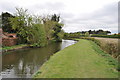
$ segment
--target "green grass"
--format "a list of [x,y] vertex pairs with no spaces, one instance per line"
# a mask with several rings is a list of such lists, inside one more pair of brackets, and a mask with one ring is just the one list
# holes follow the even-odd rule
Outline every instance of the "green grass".
[[[55,54],[45,63],[44,63],[40,69],[33,77],[38,78],[116,78],[118,77],[118,73],[115,69],[115,65],[111,64],[109,64],[108,58],[102,56],[103,53],[95,43],[91,41],[87,40],[79,39],[81,40],[77,43],[68,47],[63,50],[60,51]],[[110,56],[109,58],[111,58]]]
[[0,48],[4,51],[12,50],[17,49],[24,48],[22,47],[27,47],[29,45],[25,44],[20,44],[20,45],[8,46],[7,46]]

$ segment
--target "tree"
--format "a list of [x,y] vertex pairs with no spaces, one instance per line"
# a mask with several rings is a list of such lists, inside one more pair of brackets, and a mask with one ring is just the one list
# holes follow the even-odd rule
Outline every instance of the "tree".
[[85,37],[89,37],[89,32],[86,32],[85,35]]
[[3,13],[2,13],[1,17],[2,15],[2,28],[4,32],[14,33],[16,31],[13,30],[9,20],[9,18],[13,18],[14,16],[11,14],[7,12]]
[[32,33],[32,37],[29,38],[30,41],[29,42],[33,44],[35,46],[39,47],[43,47],[47,44],[46,35],[45,31],[44,26],[43,24],[33,24],[33,26],[31,30],[33,31],[31,31]]
[[31,33],[29,31],[30,28],[27,27],[30,27],[30,23],[33,21],[30,22],[29,18],[30,19],[29,13],[28,15],[27,10],[27,9],[20,8],[16,8],[16,12],[15,17],[9,19],[12,26],[12,30],[13,28],[14,30],[17,34],[17,35],[19,38],[19,42],[22,43],[28,43],[29,42],[28,38]]
[[52,15],[52,16],[51,20],[57,22],[59,22],[60,18],[60,16],[58,16],[56,14]]
[[42,47],[46,45],[46,36],[44,24],[41,24],[41,20],[39,16],[38,17],[34,16],[34,17],[28,14],[26,9],[20,8],[16,8],[16,16],[14,18],[10,18],[10,22],[12,26],[12,28],[16,31],[17,35],[19,38],[19,43],[25,43],[33,45],[33,46]]
[[62,29],[61,31],[63,24],[58,23],[57,22],[55,26],[56,26],[54,29],[55,33],[54,31],[54,35],[53,35],[55,40],[58,41],[62,41],[63,36],[64,34],[63,35],[64,31]]
[[58,16],[55,14],[51,16],[49,15],[46,17],[40,18],[42,17],[37,16],[33,16],[27,13],[27,9],[20,8],[16,8],[16,12],[15,17],[9,19],[12,26],[12,28],[15,32],[16,30],[17,35],[19,38],[19,43],[24,43],[31,44],[38,47],[42,47],[46,45],[48,41],[53,40],[57,41],[61,41],[64,34],[64,31],[62,29],[63,24],[59,23],[60,17],[61,16]]
[[88,34],[92,34],[92,31],[91,30],[87,31],[90,33]]
[[42,19],[44,23],[46,34],[47,39],[50,40],[60,41],[63,39],[61,39],[63,36],[62,37],[63,33],[62,28],[63,24],[59,23],[60,18],[59,20],[60,16],[58,16],[55,14],[51,16],[49,15],[46,17],[45,17]]
[[64,33],[62,30],[62,28],[63,24],[59,23],[60,17],[61,16],[57,16],[55,13],[54,16],[53,14],[51,20],[56,22],[54,29],[55,33],[54,31],[54,35],[53,35],[55,40],[58,41],[62,41],[62,39],[64,35],[63,33]]
[[48,40],[52,40],[54,38],[53,35],[55,32],[53,29],[55,26],[55,22],[50,20],[46,21],[45,21],[44,25],[46,33],[46,36]]

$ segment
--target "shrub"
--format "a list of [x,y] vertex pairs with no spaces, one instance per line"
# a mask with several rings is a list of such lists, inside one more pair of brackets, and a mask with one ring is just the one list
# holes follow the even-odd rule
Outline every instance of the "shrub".
[[120,38],[120,35],[102,35],[96,34],[92,34],[91,37],[98,37],[111,38]]
[[31,31],[32,32],[32,36],[29,37],[29,42],[33,44],[33,46],[41,47],[45,46],[47,41],[46,40],[46,35],[44,27],[42,24],[34,24]]

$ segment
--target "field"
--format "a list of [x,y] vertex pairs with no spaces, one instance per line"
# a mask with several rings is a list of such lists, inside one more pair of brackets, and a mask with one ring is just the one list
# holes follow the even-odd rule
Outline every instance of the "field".
[[119,53],[120,55],[119,51],[120,52],[119,46],[120,44],[120,39],[108,38],[103,38],[93,37],[98,40],[99,40],[101,44],[100,45],[103,50],[110,54],[115,58],[119,58],[120,57]]
[[113,43],[118,44],[118,40],[120,40],[120,39],[110,38],[106,38],[94,37],[94,38],[102,41],[103,42]]

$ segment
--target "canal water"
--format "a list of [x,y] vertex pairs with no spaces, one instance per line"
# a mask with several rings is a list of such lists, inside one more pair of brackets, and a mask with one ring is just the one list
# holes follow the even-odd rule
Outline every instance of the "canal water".
[[31,78],[34,73],[38,70],[39,70],[40,66],[46,61],[55,53],[63,49],[64,49],[64,48],[76,43],[76,41],[72,40],[62,40],[62,42],[58,43],[53,43],[48,45],[48,46],[41,48],[35,48],[23,49],[9,52],[3,53],[2,58],[2,71],[1,73],[3,78]]

